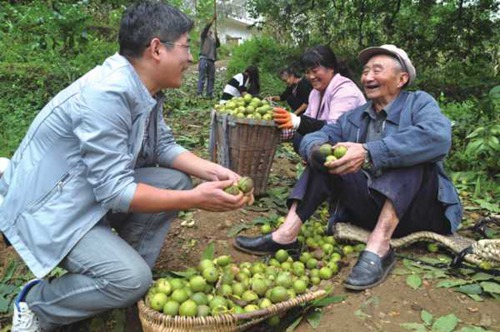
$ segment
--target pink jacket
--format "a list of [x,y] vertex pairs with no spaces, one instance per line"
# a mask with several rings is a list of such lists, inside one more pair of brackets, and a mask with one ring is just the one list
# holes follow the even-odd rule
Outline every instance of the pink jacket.
[[324,93],[323,101],[321,99],[320,92],[314,88],[309,95],[309,103],[304,115],[320,120],[324,120],[328,123],[335,123],[342,114],[366,103],[366,99],[361,91],[353,81],[339,74],[335,74]]

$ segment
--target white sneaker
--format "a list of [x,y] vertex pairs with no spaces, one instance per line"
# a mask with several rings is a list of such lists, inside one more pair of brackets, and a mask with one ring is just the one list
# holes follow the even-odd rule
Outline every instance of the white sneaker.
[[39,280],[32,280],[25,285],[16,299],[14,303],[14,308],[13,321],[12,325],[11,332],[41,332],[39,321],[34,312],[31,311],[27,303],[23,301],[27,293],[31,287],[41,281]]

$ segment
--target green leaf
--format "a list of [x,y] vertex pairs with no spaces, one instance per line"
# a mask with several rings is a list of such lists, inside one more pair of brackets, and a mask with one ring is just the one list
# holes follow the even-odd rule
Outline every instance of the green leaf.
[[424,323],[426,326],[430,326],[433,320],[433,315],[429,312],[425,310],[422,310],[421,313],[421,318]]
[[287,327],[286,332],[293,332],[298,325],[299,325],[303,318],[303,316],[299,316],[294,322]]
[[438,288],[451,288],[459,286],[470,283],[470,282],[465,280],[459,279],[447,279],[449,280],[444,280],[439,282],[436,286]]
[[500,294],[500,284],[493,282],[481,282],[480,285],[483,289],[483,291],[489,293],[493,293]]
[[241,224],[237,224],[231,227],[227,233],[229,237],[233,237],[240,233],[242,231],[250,228],[254,226],[247,223],[243,223]]
[[195,268],[191,268],[184,271],[169,271],[168,273],[173,275],[176,276],[184,278],[189,278],[197,274],[198,273]]
[[203,252],[201,258],[201,260],[206,259],[213,259],[214,257],[215,246],[214,242],[210,242],[210,243],[207,247]]
[[494,276],[491,275],[487,273],[479,272],[475,274],[474,274],[471,278],[476,281],[494,280],[495,279]]
[[4,282],[9,281],[13,276],[16,270],[18,265],[16,261],[15,260],[11,260],[8,265],[7,269],[6,269],[3,277],[1,281]]
[[333,303],[338,303],[344,301],[347,297],[346,295],[343,295],[339,296],[333,296],[327,297],[313,301],[311,304],[316,307],[323,307]]
[[427,330],[424,324],[416,323],[403,323],[399,325],[406,330],[416,331],[419,332],[423,332],[427,331]]
[[319,326],[323,313],[322,311],[318,309],[319,310],[314,310],[309,313],[306,318],[307,318],[308,323],[315,329]]
[[421,278],[417,275],[413,274],[414,275],[411,275],[406,278],[406,282],[411,288],[416,290],[417,289],[421,287],[422,282]]
[[9,310],[11,300],[2,296],[0,296],[0,313],[7,313]]
[[480,295],[474,294],[467,294],[470,298],[477,302],[483,302],[484,300]]
[[466,294],[473,294],[478,295],[482,293],[482,289],[480,285],[478,284],[470,284],[468,285],[462,285],[455,289],[458,292]]
[[448,314],[450,315],[440,317],[436,320],[432,326],[432,331],[435,332],[451,332],[455,329],[458,324],[458,318],[453,314]]

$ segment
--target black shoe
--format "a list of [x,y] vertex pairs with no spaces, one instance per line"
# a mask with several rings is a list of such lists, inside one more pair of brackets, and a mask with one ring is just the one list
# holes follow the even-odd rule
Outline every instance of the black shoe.
[[391,247],[389,251],[385,256],[381,258],[376,254],[365,250],[360,253],[358,260],[348,277],[344,283],[345,288],[353,290],[362,290],[374,287],[382,283],[386,278],[394,266],[396,261],[394,251]]
[[289,254],[293,256],[297,256],[300,252],[301,247],[298,240],[288,244],[280,244],[272,240],[272,233],[261,236],[254,237],[238,236],[233,243],[234,247],[242,251],[256,255],[262,256],[265,255],[271,255],[275,254],[278,250],[283,249],[289,252]]

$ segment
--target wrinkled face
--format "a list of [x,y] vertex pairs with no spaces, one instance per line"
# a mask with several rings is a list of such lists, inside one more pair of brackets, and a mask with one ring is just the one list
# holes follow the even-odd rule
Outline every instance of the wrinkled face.
[[333,69],[320,66],[318,66],[310,69],[307,69],[305,73],[307,78],[310,82],[313,88],[321,92],[325,91],[334,75]]
[[378,100],[387,102],[393,100],[399,93],[409,78],[408,73],[402,71],[401,66],[396,59],[388,55],[375,55],[367,62],[363,68],[361,79],[361,82],[364,88],[367,97],[374,101],[378,101]]
[[189,46],[189,39],[187,33],[184,33],[177,41],[170,43],[163,43],[159,45],[160,58],[159,71],[162,89],[167,88],[177,88],[181,86],[183,77],[183,74],[193,60]]

